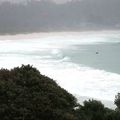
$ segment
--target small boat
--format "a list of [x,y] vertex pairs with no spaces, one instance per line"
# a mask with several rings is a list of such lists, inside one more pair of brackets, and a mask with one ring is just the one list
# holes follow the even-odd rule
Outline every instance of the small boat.
[[99,52],[96,52],[96,54],[99,54]]

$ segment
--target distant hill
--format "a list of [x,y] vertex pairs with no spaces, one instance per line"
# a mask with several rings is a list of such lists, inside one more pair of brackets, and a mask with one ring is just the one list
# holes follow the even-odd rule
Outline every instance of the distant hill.
[[114,29],[120,29],[120,4],[120,0],[72,0],[67,2],[63,4],[58,4],[55,2],[48,0],[44,0],[38,1],[28,0],[28,1],[20,3],[6,2],[1,2],[0,7],[0,32],[1,34],[12,33],[18,33],[33,32],[37,32],[58,31],[74,31],[85,30],[89,30]]

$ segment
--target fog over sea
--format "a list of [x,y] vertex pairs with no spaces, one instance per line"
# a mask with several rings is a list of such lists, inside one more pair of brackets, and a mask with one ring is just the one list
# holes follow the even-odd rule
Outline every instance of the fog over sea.
[[92,98],[96,98],[102,100],[112,101],[113,102],[117,93],[120,92],[120,31],[102,31],[96,32],[79,32],[47,33],[43,33],[37,34],[39,33],[24,35],[16,35],[12,36],[10,35],[4,36],[0,36],[0,68],[12,68],[18,66],[22,64],[31,64],[39,69],[41,73],[54,79],[61,86],[67,90],[71,93],[79,96],[83,96]]

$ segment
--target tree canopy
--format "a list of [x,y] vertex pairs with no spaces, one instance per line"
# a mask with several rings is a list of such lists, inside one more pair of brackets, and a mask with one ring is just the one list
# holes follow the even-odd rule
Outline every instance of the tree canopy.
[[94,100],[84,101],[83,105],[78,104],[75,97],[62,88],[53,80],[43,75],[35,68],[29,65],[22,65],[21,67],[17,67],[10,70],[6,69],[1,69],[0,72],[0,119],[3,120],[120,120],[120,94],[117,95],[115,100],[115,104],[116,104],[118,108],[116,110],[112,110],[107,108],[99,101]]
[[74,116],[72,113],[76,104],[76,99],[70,94],[59,86],[51,79],[43,75],[41,75],[39,71],[35,68],[29,65],[26,66],[22,65],[21,67],[17,67],[11,70],[3,69],[0,70],[0,119],[3,120],[74,120]]
[[118,93],[115,97],[115,103],[117,107],[117,109],[119,109],[120,111],[120,93]]

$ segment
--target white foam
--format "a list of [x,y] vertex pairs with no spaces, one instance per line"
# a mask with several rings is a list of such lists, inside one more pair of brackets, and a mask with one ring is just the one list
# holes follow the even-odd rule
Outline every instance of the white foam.
[[[82,34],[72,35],[64,34],[64,36],[59,35],[51,36],[43,37],[25,40],[25,39],[18,40],[14,40],[14,41],[8,39],[7,41],[0,41],[0,67],[11,68],[23,64],[31,64],[38,68],[41,72],[41,73],[46,75],[52,78],[57,81],[58,85],[59,84],[70,92],[74,94],[77,94],[81,96],[86,96],[100,99],[105,100],[114,100],[114,96],[120,91],[120,76],[119,74],[107,72],[103,70],[99,70],[76,64],[71,62],[69,56],[64,56],[63,49],[71,48],[72,45],[96,44],[99,44],[105,42],[118,42],[120,41],[116,41],[108,40],[109,36],[106,36],[106,34]],[[113,37],[115,37],[114,34]]]
[[47,75],[56,80],[59,84],[70,92],[74,94],[78,94],[82,96],[86,96],[100,99],[105,100],[114,100],[116,94],[120,89],[120,75],[113,73],[106,72],[101,70],[98,70],[86,67],[82,67],[75,64],[66,62],[62,62],[61,64],[60,62],[58,66],[57,64],[59,63],[54,63],[54,65],[51,65],[48,70],[48,67],[40,70],[42,73]]

